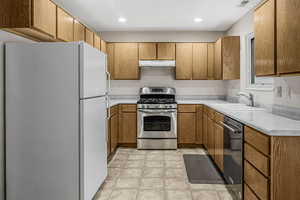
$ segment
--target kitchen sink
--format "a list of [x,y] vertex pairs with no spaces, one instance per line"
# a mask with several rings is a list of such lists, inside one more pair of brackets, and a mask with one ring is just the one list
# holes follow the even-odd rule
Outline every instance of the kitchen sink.
[[214,106],[217,107],[221,109],[223,109],[235,111],[261,111],[265,110],[264,108],[254,107],[249,106],[242,104],[233,104],[235,103],[231,104],[227,103],[228,104],[218,104]]

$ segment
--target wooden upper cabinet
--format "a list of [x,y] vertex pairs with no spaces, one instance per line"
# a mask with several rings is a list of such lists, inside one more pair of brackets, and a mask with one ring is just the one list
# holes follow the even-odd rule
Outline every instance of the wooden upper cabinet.
[[240,37],[238,36],[230,36],[222,38],[222,58],[223,76],[223,80],[231,80],[240,79]]
[[138,43],[114,43],[114,79],[123,80],[138,80],[139,78],[139,73],[138,58],[139,60],[138,53]]
[[94,39],[94,47],[100,51],[101,49],[101,39],[98,35],[94,33],[94,37],[93,35]]
[[42,31],[54,37],[56,36],[56,6],[52,1],[48,0],[34,0],[32,1],[33,5],[33,14],[32,12],[33,18],[32,25],[33,27]]
[[142,60],[153,60],[157,59],[156,54],[156,43],[139,43],[139,59]]
[[1,29],[18,34],[33,40],[40,41],[56,41],[56,5],[50,0],[1,0],[1,8],[0,25]]
[[255,67],[256,67],[255,71],[257,76],[276,75],[275,56],[275,0],[269,0],[255,10]]
[[215,61],[214,56],[215,52],[213,51],[215,51],[214,47],[215,49],[215,44],[213,43],[208,43],[207,46],[207,77],[209,80],[213,80],[214,78],[214,65]]
[[175,60],[175,43],[157,43],[157,59],[160,60]]
[[92,46],[94,46],[94,33],[90,30],[87,28],[85,28],[85,42],[86,42]]
[[214,79],[217,80],[222,80],[223,76],[222,78],[222,40],[220,37],[220,40],[219,38],[215,44],[215,49],[214,47],[215,52],[214,57],[215,60],[214,65],[214,71],[213,69],[214,75]]
[[221,38],[216,42],[215,47],[215,53],[214,74],[214,79],[219,80],[230,80],[239,79],[240,77],[240,37],[238,36],[227,36],[222,38]]
[[73,17],[66,12],[62,9],[58,7],[57,8],[57,38],[60,40],[64,41],[69,42],[73,41],[74,31],[73,25],[74,21]]
[[114,78],[114,43],[107,43],[106,47],[107,55],[107,60],[108,72],[109,70],[111,80],[115,79]]
[[279,74],[300,73],[300,36],[299,38],[300,32],[300,20],[299,22],[300,16],[300,4],[299,0],[276,0],[277,24],[277,60],[278,72]]
[[85,39],[85,26],[80,23],[79,21],[75,20],[74,21],[74,41],[84,41]]
[[101,51],[105,53],[107,53],[107,46],[106,48],[107,44],[104,40],[101,40]]
[[207,43],[193,43],[193,80],[203,80],[207,79],[208,73],[208,68],[207,47]]
[[179,80],[192,80],[193,68],[193,44],[191,43],[177,43],[176,46],[176,79]]

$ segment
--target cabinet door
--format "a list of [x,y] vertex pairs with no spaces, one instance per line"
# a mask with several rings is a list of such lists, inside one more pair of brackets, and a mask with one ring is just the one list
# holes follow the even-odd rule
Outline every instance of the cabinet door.
[[74,32],[73,25],[73,18],[66,12],[62,9],[58,7],[57,8],[57,38],[60,40],[64,41],[69,42],[73,41]]
[[107,46],[106,48],[107,43],[103,40],[101,40],[101,51],[105,53],[107,53]]
[[101,41],[100,37],[96,34],[94,32],[94,47],[100,51],[101,49]]
[[261,76],[272,75],[276,74],[275,63],[275,0],[268,0],[260,7],[255,11],[255,71],[257,76]]
[[214,158],[215,152],[215,139],[214,128],[214,124],[213,120],[208,117],[208,121],[207,125],[208,124],[207,128],[208,142],[208,151],[210,155],[211,155],[213,159]]
[[116,150],[118,142],[118,131],[119,127],[118,122],[118,114],[114,114],[116,115],[111,116],[110,123],[110,149],[111,147],[110,151],[113,152]]
[[197,119],[195,120],[197,120],[197,124],[195,125],[197,125],[196,136],[196,143],[199,144],[203,144],[203,106],[201,105],[197,105],[197,116],[196,114]]
[[128,144],[136,144],[137,134],[137,116],[136,112],[121,112],[119,127],[119,135],[118,139],[119,143]]
[[240,79],[240,37],[238,36],[229,36],[222,38],[222,62],[223,80],[231,80]]
[[299,0],[276,0],[277,24],[277,59],[278,73],[282,74],[289,73],[300,73],[300,36],[300,14],[299,9],[300,11],[300,5]]
[[157,59],[162,60],[175,60],[175,43],[158,43],[157,46]]
[[90,30],[87,28],[85,30],[85,42],[92,46],[94,46],[94,33]]
[[81,23],[76,20],[74,20],[74,41],[84,41],[85,39],[85,26],[81,24]]
[[179,139],[178,143],[183,144],[194,144],[196,140],[196,113],[178,113],[178,141]]
[[224,169],[224,161],[223,163],[224,149],[223,151],[224,145],[224,128],[220,125],[216,123],[215,124],[215,157],[216,163],[221,171],[225,170]]
[[208,118],[206,114],[207,113],[203,113],[203,144],[206,149],[208,149]]
[[193,43],[193,80],[203,80],[207,79],[208,73],[208,61],[207,52],[207,43]]
[[176,79],[179,80],[191,80],[192,78],[193,69],[192,62],[193,55],[192,50],[193,52],[193,47],[192,43],[177,43],[176,46]]
[[207,66],[208,64],[207,69],[208,67],[207,72],[207,76],[209,80],[213,80],[214,78],[214,66],[215,60],[214,56],[215,52],[215,43],[208,43],[207,58]]
[[37,29],[42,31],[54,37],[56,36],[56,6],[52,1],[48,0],[33,0],[33,11],[32,26]]
[[114,78],[114,44],[112,43],[108,43],[107,46],[107,63],[109,74],[110,72],[111,80],[115,79]]
[[142,60],[153,60],[157,59],[156,54],[156,43],[139,43],[139,59]]
[[136,43],[115,43],[114,46],[114,79],[123,80],[138,80],[139,78],[138,56],[138,44]]
[[222,72],[222,39],[219,39],[215,44],[215,51],[214,60],[215,58],[214,67],[214,79],[217,80],[221,80],[223,79]]

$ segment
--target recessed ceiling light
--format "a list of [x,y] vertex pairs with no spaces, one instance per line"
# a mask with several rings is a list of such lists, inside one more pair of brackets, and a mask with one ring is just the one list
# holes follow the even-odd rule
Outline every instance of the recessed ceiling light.
[[119,17],[118,20],[119,22],[123,23],[127,21],[127,19],[123,17]]
[[201,18],[194,18],[194,22],[198,22],[196,23],[201,22],[204,20]]

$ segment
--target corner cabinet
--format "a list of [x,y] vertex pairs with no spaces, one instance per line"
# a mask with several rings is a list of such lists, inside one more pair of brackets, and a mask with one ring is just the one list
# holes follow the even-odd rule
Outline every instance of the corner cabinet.
[[240,79],[240,37],[238,36],[228,36],[221,38],[216,42],[215,47],[215,53],[214,57],[215,61],[214,66],[214,79],[217,80],[231,80]]
[[118,141],[119,145],[123,146],[136,147],[137,141],[137,106],[134,104],[121,104],[123,105],[119,105],[119,132]]
[[13,33],[38,41],[56,41],[56,22],[57,18],[56,13],[56,5],[50,0],[2,0],[1,3],[2,10],[0,18],[0,28]]
[[114,62],[109,64],[111,65],[112,63],[113,67],[113,73],[112,75],[115,80],[139,80],[140,78],[140,74],[138,62],[139,56],[138,51],[138,43],[113,43],[113,52],[109,52],[107,53],[112,53],[113,61]]
[[191,147],[203,144],[203,135],[202,137],[203,129],[202,121],[203,111],[203,106],[201,105],[187,105],[182,104],[178,105],[178,115],[177,120],[178,141],[179,147]]
[[298,0],[267,0],[255,10],[255,31],[256,71],[256,76],[275,76],[296,75],[300,75],[300,37],[299,39],[300,31],[300,20],[296,20],[300,18],[300,4]]

